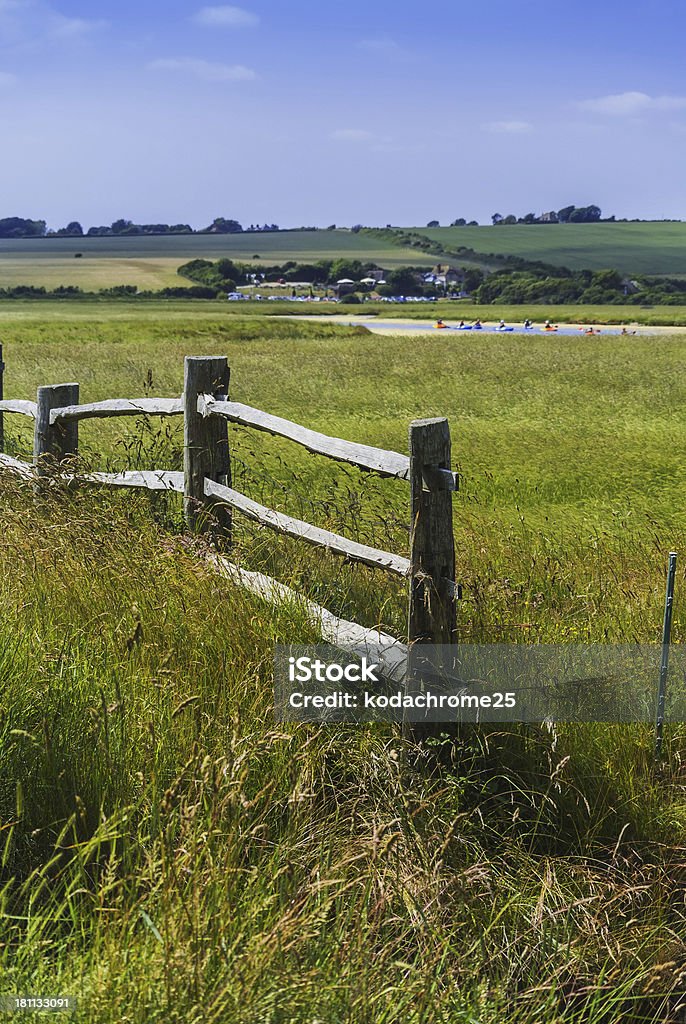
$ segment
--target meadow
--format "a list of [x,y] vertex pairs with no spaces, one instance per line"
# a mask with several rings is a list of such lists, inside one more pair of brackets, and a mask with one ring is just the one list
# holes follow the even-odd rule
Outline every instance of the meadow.
[[179,235],[61,238],[0,240],[0,288],[20,284],[49,287],[76,285],[88,290],[127,284],[149,289],[191,283],[176,275],[176,268],[191,259],[202,258],[215,260],[224,257],[239,261],[278,264],[291,260],[308,263],[323,259],[347,258],[378,262],[386,269],[409,264],[432,266],[436,261],[434,257],[349,231],[322,231],[246,233],[223,235]]
[[[89,291],[119,285],[134,285],[144,291],[170,286],[186,286],[189,282],[175,274],[178,266],[194,258],[216,259],[225,257],[242,262],[280,264],[290,260],[307,264],[322,259],[348,258],[374,262],[387,270],[406,265],[431,265],[447,259],[412,247],[403,247],[370,235],[343,230],[248,232],[226,235],[178,235],[24,239],[0,239],[0,288],[24,284],[52,288],[62,285],[75,285]],[[481,254],[515,255],[575,269],[619,269],[622,273],[679,276],[686,275],[686,223],[654,222],[646,223],[620,223],[493,226],[409,229],[451,248],[468,247]],[[454,259],[462,266],[479,265],[479,261]]]
[[[78,1019],[89,1022],[321,1022],[439,1024],[603,1024],[680,1019],[686,973],[683,858],[685,729],[669,726],[664,764],[653,767],[651,730],[645,726],[539,726],[475,729],[430,747],[419,762],[391,726],[277,726],[271,715],[272,644],[316,640],[296,605],[268,606],[210,575],[183,529],[176,498],[63,489],[37,495],[3,473],[0,490],[0,958],[4,991],[62,992],[82,998]],[[448,415],[462,485],[454,501],[458,576],[464,587],[457,632],[461,641],[658,641],[668,550],[685,550],[686,333],[622,339],[498,336],[384,338],[359,328],[228,315],[199,304],[157,310],[120,303],[83,309],[1,308],[6,397],[31,398],[39,384],[78,379],[83,402],[107,397],[180,394],[185,354],[226,354],[232,369],[231,397],[339,436],[404,451],[411,418]],[[401,483],[370,478],[264,436],[231,427],[235,485],[261,502],[390,550],[406,551],[408,496]],[[373,572],[280,540],[237,520],[235,558],[294,585],[338,613],[403,633],[405,588]],[[143,419],[82,423],[82,460],[90,466],[180,466],[180,423]],[[30,443],[26,423],[5,415],[10,450],[25,455]],[[686,617],[683,565],[679,565],[673,639],[683,643]]]
[[676,222],[558,224],[430,228],[420,227],[410,229],[449,247],[464,246],[485,254],[513,255],[575,269],[616,269],[623,273],[680,276],[686,274],[686,223]]
[[503,318],[511,325],[521,324],[528,316],[538,325],[548,318],[557,323],[637,326],[652,327],[686,326],[686,306],[647,307],[611,305],[479,305],[466,300],[459,300],[413,303],[367,302],[351,305],[328,303],[297,303],[273,300],[229,302],[225,300],[131,299],[86,298],[77,300],[7,300],[0,303],[0,325],[35,321],[37,315],[42,324],[62,322],[92,324],[147,322],[151,323],[174,322],[192,324],[238,320],[258,321],[266,326],[275,318],[336,318],[351,324],[369,322],[374,318],[425,321],[429,324],[439,317],[454,325],[463,319],[467,322],[480,318],[485,322],[496,322]]

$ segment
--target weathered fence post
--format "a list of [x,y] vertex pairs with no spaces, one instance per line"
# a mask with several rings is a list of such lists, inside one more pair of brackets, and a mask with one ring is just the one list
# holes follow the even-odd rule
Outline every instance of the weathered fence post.
[[40,387],[37,392],[37,408],[34,435],[33,462],[38,476],[49,475],[59,463],[78,453],[78,420],[50,424],[50,414],[53,409],[70,405],[77,405],[79,401],[79,383],[68,383],[59,385]]
[[[3,359],[3,350],[2,343],[0,343],[0,401],[2,401],[4,397],[3,385],[3,381],[5,366]],[[0,452],[4,452],[5,448],[4,443],[4,420],[2,411],[0,411]]]
[[231,541],[231,509],[205,497],[204,482],[206,477],[229,487],[231,483],[230,456],[228,442],[228,424],[224,417],[212,415],[205,417],[197,411],[198,395],[209,394],[220,400],[228,400],[230,372],[227,357],[185,357],[184,379],[184,511],[188,528],[195,532],[209,532],[218,527],[223,538]]
[[[451,470],[451,445],[448,421],[444,418],[412,421],[409,434],[410,474],[410,560],[408,637],[410,648],[408,679],[412,680],[416,671],[420,672],[419,651],[412,655],[416,645],[446,645],[453,643],[456,624],[456,609],[455,562],[452,509],[452,489],[449,473],[441,474],[435,470]],[[418,739],[437,730],[429,726],[404,721],[404,736]]]

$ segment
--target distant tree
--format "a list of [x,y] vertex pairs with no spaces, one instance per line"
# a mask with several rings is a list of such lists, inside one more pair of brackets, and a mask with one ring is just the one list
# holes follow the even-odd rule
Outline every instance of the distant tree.
[[69,222],[64,230],[67,235],[76,236],[83,236],[83,229],[81,224],[77,221]]
[[617,270],[608,269],[596,271],[593,276],[593,284],[597,287],[614,291],[619,290],[624,290],[624,282],[621,274]]
[[491,218],[492,222],[493,225],[497,225],[501,223],[503,219],[502,215],[499,213],[494,213]]
[[240,277],[240,272],[231,259],[223,258],[218,260],[215,266],[216,273],[224,280],[235,279]]
[[432,220],[427,223],[427,227],[430,228],[436,228],[440,226],[440,224],[438,220]]
[[503,225],[512,225],[517,223],[517,219],[514,214],[510,214],[503,218],[500,223]]
[[569,216],[569,223],[589,223],[599,221],[601,217],[601,209],[595,205],[591,205],[586,207],[575,208]]
[[557,212],[558,221],[561,223],[565,223],[569,221],[570,217],[574,212],[576,208],[574,205],[570,205],[559,210]]
[[524,224],[534,224],[538,222],[538,219],[534,213],[528,213],[522,218],[520,222]]
[[387,287],[392,295],[417,295],[422,293],[422,287],[418,280],[417,274],[408,268],[398,268],[398,269],[390,271],[386,278]]
[[463,286],[464,291],[471,294],[480,286],[484,279],[484,274],[479,268],[467,268],[465,271]]
[[341,258],[334,261],[331,265],[329,273],[329,279],[334,283],[342,279],[358,280],[363,274],[363,268],[360,261]]
[[16,217],[4,218],[0,220],[0,238],[7,238],[34,237],[40,237],[45,236],[47,228],[46,222],[42,220],[33,220]]
[[230,233],[241,233],[243,229],[239,222],[235,220],[227,219],[218,216],[205,231],[213,233],[227,234]]
[[452,222],[450,226],[459,227],[466,226],[467,222],[465,218],[458,218]]
[[326,229],[327,231],[331,231],[336,230],[336,224],[334,223],[335,224],[330,224]]
[[475,220],[471,220],[470,222],[469,220],[468,226],[479,226],[479,222]]
[[119,234],[128,233],[128,229],[134,227],[133,222],[125,219],[119,219],[111,224],[111,230],[114,235]]
[[[153,234],[157,235],[164,234],[169,234],[171,230],[169,225],[165,223],[154,223],[152,224],[145,224],[134,226],[138,228],[138,233],[146,234]],[[128,229],[123,233],[132,233],[130,229]]]

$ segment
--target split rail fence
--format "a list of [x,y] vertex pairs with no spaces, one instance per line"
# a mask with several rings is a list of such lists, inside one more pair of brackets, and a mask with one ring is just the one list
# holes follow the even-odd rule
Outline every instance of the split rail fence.
[[[184,513],[189,530],[198,533],[220,531],[226,548],[230,546],[233,510],[281,534],[307,541],[336,555],[408,579],[408,643],[448,644],[454,640],[456,592],[451,492],[457,489],[457,475],[451,469],[451,445],[448,421],[443,418],[412,421],[409,430],[409,456],[324,435],[295,423],[229,399],[230,365],[225,357],[185,357],[184,390],[180,398],[119,398],[79,405],[79,384],[69,383],[38,388],[36,400],[4,399],[2,349],[0,344],[0,465],[39,485],[40,480],[58,473],[78,483],[183,493]],[[288,439],[314,453],[409,484],[410,551],[409,558],[370,547],[263,506],[232,488],[228,423],[239,424]],[[81,419],[144,415],[184,417],[184,472],[162,470],[82,473],[72,463],[78,452],[78,426]],[[340,618],[268,576],[243,569],[220,554],[208,556],[214,570],[271,602],[298,600],[320,629],[323,639],[343,649],[366,649],[392,677],[402,668],[409,648],[395,637]],[[4,455],[3,413],[21,414],[35,420],[32,464]]]

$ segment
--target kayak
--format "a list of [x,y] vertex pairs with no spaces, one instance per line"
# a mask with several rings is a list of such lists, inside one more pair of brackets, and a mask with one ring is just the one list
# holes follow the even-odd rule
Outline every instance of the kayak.
[[510,326],[499,326],[495,328],[495,331],[500,332],[510,332],[514,331],[514,328]]
[[455,328],[453,329],[460,330],[471,330],[473,329],[472,325],[463,325]]

